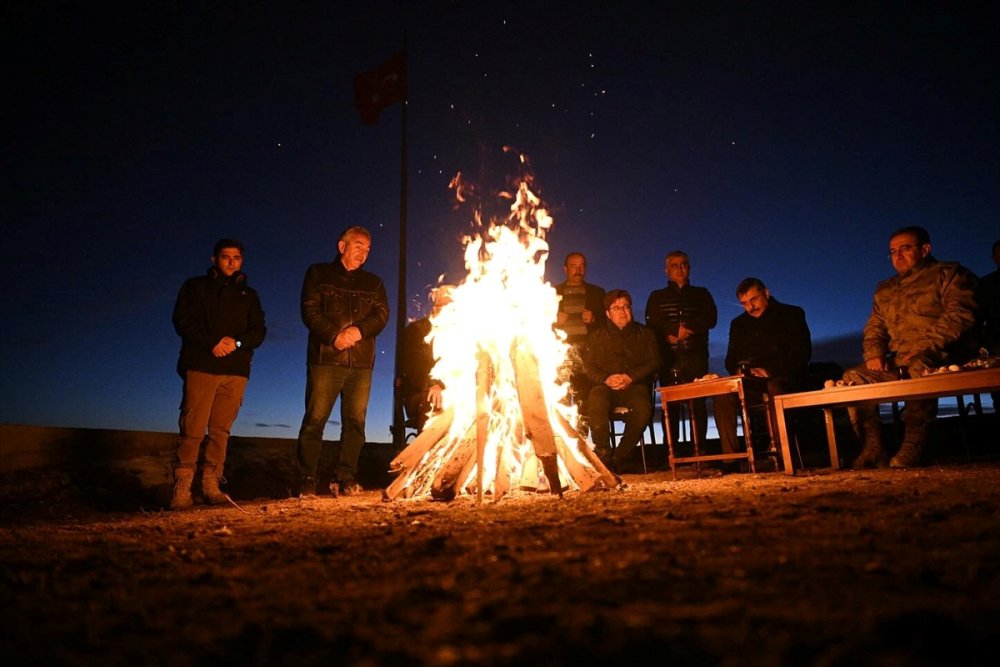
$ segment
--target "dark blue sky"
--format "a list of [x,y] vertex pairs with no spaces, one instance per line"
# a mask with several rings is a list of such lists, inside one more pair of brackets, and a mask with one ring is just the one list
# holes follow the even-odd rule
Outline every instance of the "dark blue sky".
[[[622,2],[589,9],[563,2],[509,3],[502,9],[472,1],[404,3],[377,0],[346,9],[329,2],[140,3],[97,10],[91,4],[14,2],[4,13],[12,28],[7,163],[9,174],[0,260],[7,291],[2,307],[1,422],[174,431],[181,386],[174,369],[179,343],[169,319],[180,282],[205,270],[216,237],[237,236],[247,244],[245,270],[262,297],[270,332],[258,355],[235,433],[294,438],[302,412],[306,331],[298,315],[299,289],[307,264],[333,259],[337,234],[348,225],[363,224],[375,234],[368,268],[385,278],[395,310],[398,256],[400,107],[388,109],[377,126],[363,126],[352,103],[352,78],[400,49],[405,31],[410,53],[409,314],[414,317],[439,273],[455,281],[463,276],[459,235],[468,227],[468,212],[452,210],[448,180],[459,170],[487,186],[500,185],[510,166],[499,151],[507,143],[531,156],[538,184],[555,217],[548,277],[560,282],[562,257],[573,249],[587,253],[592,283],[629,289],[639,304],[664,283],[663,256],[678,247],[692,254],[692,282],[709,287],[720,308],[720,325],[712,332],[713,370],[720,370],[730,320],[741,312],[732,289],[747,274],[763,278],[778,299],[804,306],[817,348],[815,359],[853,363],[875,283],[892,273],[886,254],[888,232],[907,223],[928,227],[938,258],[960,260],[979,274],[993,270],[989,246],[1000,234],[998,52],[987,3],[867,3],[792,10],[765,3]],[[388,440],[395,330],[382,334],[369,419],[369,441]]]

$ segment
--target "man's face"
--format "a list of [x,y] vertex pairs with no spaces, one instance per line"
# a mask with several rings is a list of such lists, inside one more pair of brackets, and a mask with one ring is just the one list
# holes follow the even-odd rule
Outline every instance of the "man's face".
[[609,320],[619,328],[623,328],[632,321],[632,310],[627,298],[621,297],[612,302],[607,312],[607,316]]
[[217,255],[212,258],[213,265],[226,277],[230,277],[235,273],[241,270],[243,261],[243,257],[240,250],[235,248],[222,248]]
[[760,318],[766,310],[770,299],[768,290],[761,291],[758,287],[754,286],[749,289],[745,294],[739,296],[739,300],[745,311],[754,318]]
[[366,261],[370,251],[371,243],[369,238],[361,234],[351,233],[346,239],[338,243],[338,249],[341,255],[341,260],[345,267],[350,271],[360,268]]
[[665,271],[669,281],[675,283],[679,286],[683,286],[688,282],[690,273],[690,267],[689,260],[682,256],[672,256],[665,259]]
[[567,280],[567,284],[576,286],[584,283],[586,271],[586,259],[581,255],[570,255],[565,263],[564,268]]
[[915,267],[919,261],[930,254],[931,248],[930,244],[918,245],[916,236],[909,233],[904,233],[891,238],[889,246],[890,259],[895,270],[900,274],[906,273]]

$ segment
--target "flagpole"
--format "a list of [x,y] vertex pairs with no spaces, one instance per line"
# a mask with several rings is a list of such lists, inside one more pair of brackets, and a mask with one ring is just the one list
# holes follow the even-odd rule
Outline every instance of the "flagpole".
[[[406,91],[402,104],[400,210],[399,241],[398,285],[395,358],[393,390],[393,425],[391,430],[393,438],[393,446],[398,452],[405,444],[405,423],[403,411],[403,397],[401,393],[400,371],[402,334],[406,325],[407,303],[406,275],[407,271],[408,165],[408,72],[407,74]],[[404,36],[404,53],[406,47]]]

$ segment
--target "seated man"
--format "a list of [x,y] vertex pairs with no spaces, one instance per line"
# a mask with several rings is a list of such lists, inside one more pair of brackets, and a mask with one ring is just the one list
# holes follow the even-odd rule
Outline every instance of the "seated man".
[[660,364],[658,347],[654,332],[649,328],[632,320],[632,298],[626,290],[615,289],[607,292],[604,301],[608,323],[590,334],[584,358],[584,369],[593,386],[590,391],[587,404],[592,439],[598,456],[607,464],[611,457],[610,434],[610,417],[614,407],[627,407],[629,412],[625,419],[625,429],[618,446],[617,469],[625,472],[636,470],[638,462],[637,445],[651,417],[652,405],[651,397],[653,378]]
[[[947,363],[962,363],[975,354],[976,305],[974,298],[977,279],[968,269],[954,262],[940,262],[932,256],[929,233],[923,227],[911,226],[894,231],[889,240],[889,258],[898,275],[880,283],[875,290],[873,308],[864,329],[863,346],[864,363],[845,372],[844,381],[855,384],[866,384],[920,376],[926,371]],[[902,445],[890,462],[881,442],[881,426],[877,406],[861,406],[849,409],[852,425],[864,445],[852,468],[920,466],[930,424],[936,416],[937,399],[907,400],[902,415],[905,431]]]
[[400,376],[398,380],[407,422],[415,427],[418,432],[422,431],[431,412],[440,410],[443,385],[441,381],[430,377],[436,361],[432,346],[426,339],[431,330],[430,318],[437,315],[444,306],[451,301],[451,286],[444,285],[434,289],[431,296],[434,303],[431,315],[413,321],[404,328],[400,345]]
[[[749,277],[738,283],[736,294],[745,312],[731,321],[725,367],[731,375],[740,372],[752,378],[761,378],[756,382],[750,381],[744,387],[745,396],[750,402],[760,403],[763,393],[774,395],[798,390],[805,385],[811,353],[811,336],[803,309],[797,306],[781,303],[772,297],[763,282],[757,278]],[[737,453],[737,414],[740,409],[739,400],[735,394],[727,394],[714,398],[715,419],[723,454]]]

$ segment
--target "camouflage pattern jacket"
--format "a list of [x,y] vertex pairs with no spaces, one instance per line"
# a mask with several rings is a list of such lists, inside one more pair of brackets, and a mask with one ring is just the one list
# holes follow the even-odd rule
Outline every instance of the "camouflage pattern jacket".
[[909,272],[897,275],[880,283],[875,291],[873,308],[864,330],[863,351],[865,361],[884,357],[890,353],[895,353],[895,365],[910,367],[911,371],[935,367],[947,362],[961,363],[974,354],[976,347],[973,337],[976,320],[976,306],[974,296],[977,280],[971,271],[955,262],[940,262],[929,255]]

